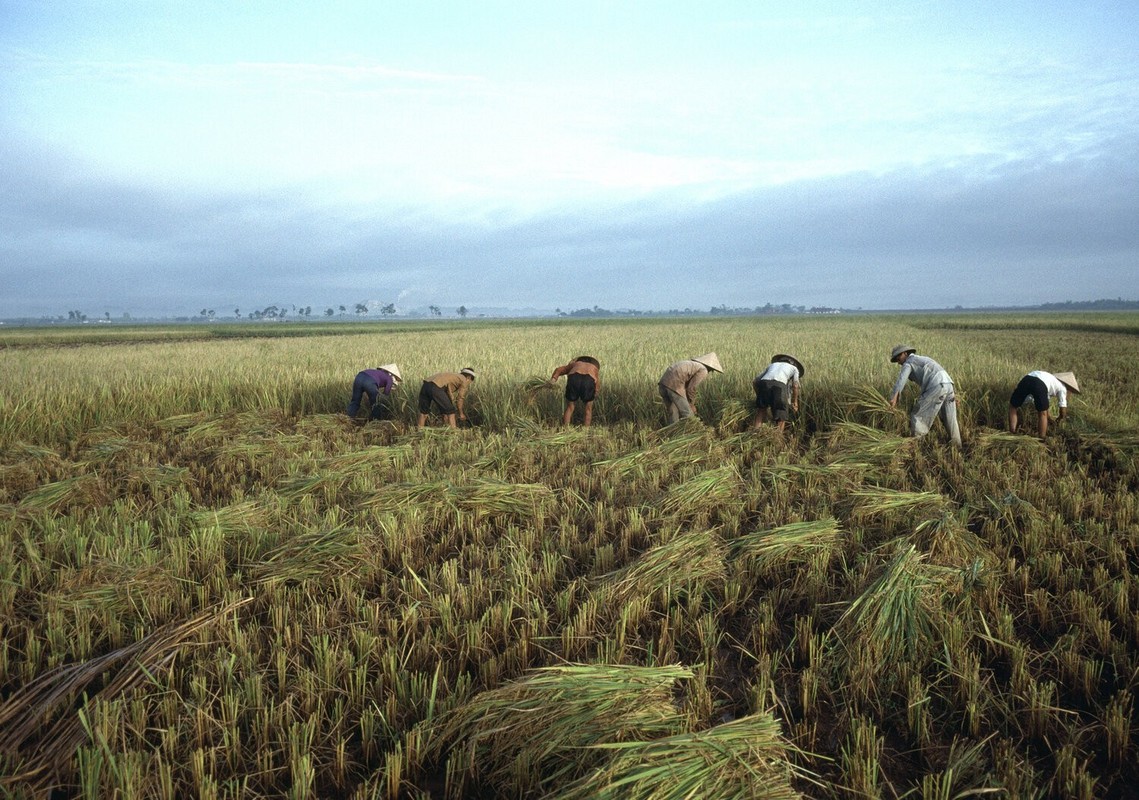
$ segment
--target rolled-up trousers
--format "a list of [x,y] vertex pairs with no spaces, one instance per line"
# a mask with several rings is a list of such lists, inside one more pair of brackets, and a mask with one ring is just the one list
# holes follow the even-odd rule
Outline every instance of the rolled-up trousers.
[[691,417],[693,413],[690,405],[685,395],[678,393],[662,384],[658,384],[659,393],[665,405],[666,411],[670,423],[675,423],[681,418]]
[[941,383],[934,388],[922,393],[918,399],[910,414],[911,429],[914,436],[921,437],[928,434],[935,417],[940,416],[951,440],[955,445],[960,446],[962,442],[957,420],[955,392],[953,383]]

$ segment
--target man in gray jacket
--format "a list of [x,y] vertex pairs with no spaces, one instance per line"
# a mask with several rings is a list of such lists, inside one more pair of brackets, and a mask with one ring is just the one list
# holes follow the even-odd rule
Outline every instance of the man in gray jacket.
[[916,348],[906,345],[896,345],[891,352],[891,362],[901,364],[901,370],[889,401],[891,407],[895,407],[908,379],[920,387],[921,393],[910,414],[911,431],[914,436],[921,437],[928,433],[935,416],[940,416],[953,444],[959,446],[962,442],[957,420],[955,391],[952,380],[944,368],[933,359],[916,354]]

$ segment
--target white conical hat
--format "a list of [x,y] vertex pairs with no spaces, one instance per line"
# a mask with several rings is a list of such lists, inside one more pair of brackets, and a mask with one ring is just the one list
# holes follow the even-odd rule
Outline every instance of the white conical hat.
[[387,372],[392,375],[396,382],[402,382],[402,377],[399,370],[398,365],[394,363],[383,365],[377,368]]
[[718,372],[723,372],[720,362],[716,353],[715,352],[711,352],[693,358],[692,360],[704,365],[710,370]]
[[1054,374],[1057,379],[1072,391],[1078,394],[1080,391],[1075,375],[1071,372],[1062,372]]

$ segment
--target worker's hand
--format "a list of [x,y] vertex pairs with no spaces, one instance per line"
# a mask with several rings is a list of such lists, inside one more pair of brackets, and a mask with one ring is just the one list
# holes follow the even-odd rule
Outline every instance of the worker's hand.
[[899,395],[895,394],[890,397],[889,404],[891,408],[895,408],[898,400],[898,396]]

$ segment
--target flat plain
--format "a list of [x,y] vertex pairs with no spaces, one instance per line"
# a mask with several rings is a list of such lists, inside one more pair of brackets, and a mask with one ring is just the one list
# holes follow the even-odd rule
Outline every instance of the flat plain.
[[[0,790],[15,796],[288,797],[1127,797],[1139,783],[1134,700],[1139,673],[1139,314],[972,314],[491,322],[313,323],[11,329],[0,340]],[[964,448],[949,448],[939,426],[923,440],[908,438],[905,413],[885,403],[898,371],[887,355],[901,341],[942,362],[957,382]],[[1029,370],[1074,371],[1083,391],[1070,400],[1070,416],[1040,442],[1031,410],[1019,435],[1004,430],[1008,393]],[[751,432],[752,379],[776,352],[793,353],[805,366],[802,407],[783,437],[770,427]],[[670,362],[715,350],[726,368],[701,386],[699,420],[665,427],[655,383]],[[414,429],[415,399],[423,376],[467,366],[477,370],[466,427]],[[544,383],[554,367],[585,353],[603,364],[593,428],[559,427],[562,391]],[[342,413],[356,371],[394,360],[405,375],[386,421],[351,421]]]

